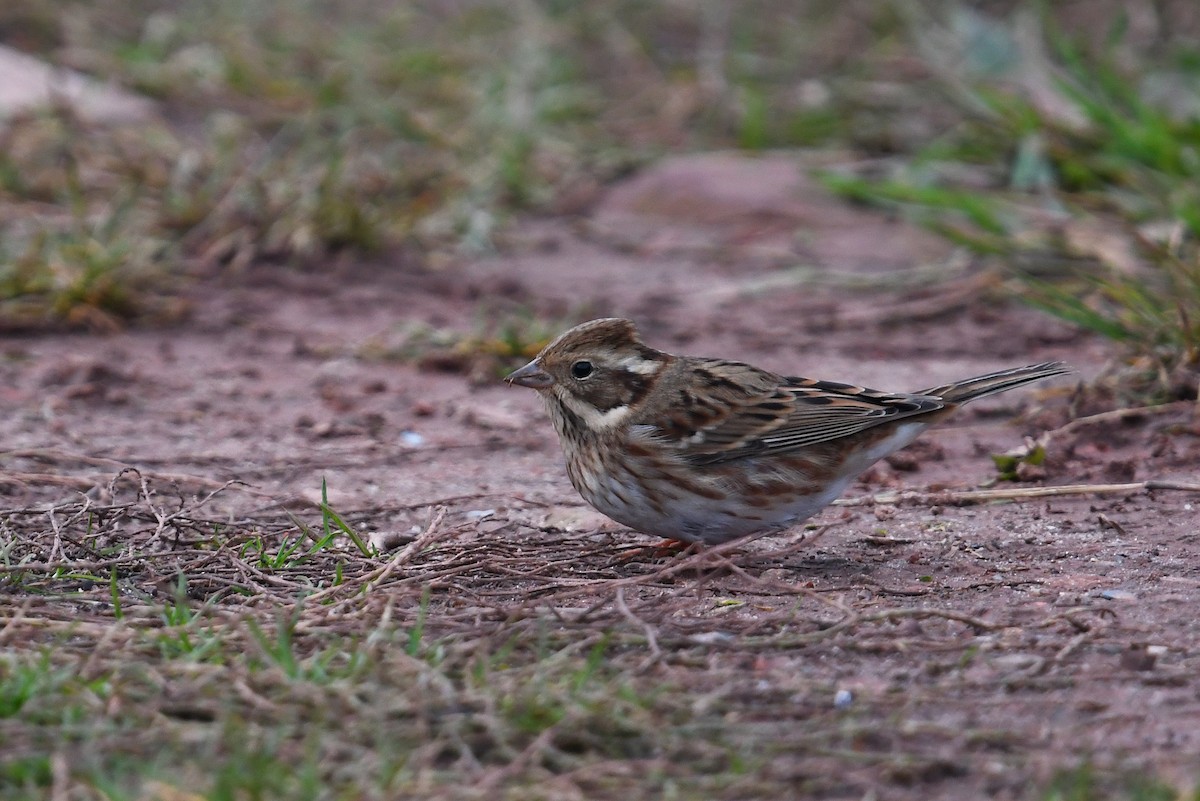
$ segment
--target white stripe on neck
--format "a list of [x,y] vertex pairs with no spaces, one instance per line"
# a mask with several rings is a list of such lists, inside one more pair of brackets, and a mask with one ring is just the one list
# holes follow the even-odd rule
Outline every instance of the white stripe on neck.
[[602,412],[590,404],[569,393],[564,393],[561,399],[566,406],[581,419],[589,430],[597,432],[609,430],[618,426],[627,418],[632,411],[630,406],[622,404]]

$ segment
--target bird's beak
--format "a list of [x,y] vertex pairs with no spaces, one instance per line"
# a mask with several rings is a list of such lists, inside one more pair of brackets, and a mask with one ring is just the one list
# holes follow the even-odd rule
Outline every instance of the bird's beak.
[[552,377],[540,368],[537,358],[509,375],[503,380],[510,385],[517,385],[538,390],[547,389],[552,385],[553,381]]

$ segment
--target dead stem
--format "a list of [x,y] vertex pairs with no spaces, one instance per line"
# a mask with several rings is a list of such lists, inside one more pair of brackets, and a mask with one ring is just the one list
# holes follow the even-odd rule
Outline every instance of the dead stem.
[[652,626],[633,614],[626,603],[624,596],[624,588],[617,588],[615,595],[615,604],[622,617],[632,624],[641,628],[645,635],[650,654],[638,667],[638,672],[643,672],[650,668],[662,658],[662,652],[658,644],[655,630]]
[[977,617],[951,610],[927,608],[889,608],[865,614],[851,611],[846,617],[829,627],[813,632],[785,637],[773,637],[758,639],[739,639],[731,643],[740,648],[756,649],[765,648],[777,648],[782,649],[811,645],[865,624],[908,618],[913,619],[937,618],[959,622],[981,631],[992,631],[1005,627],[1001,624],[994,624]]
[[880,493],[875,495],[834,500],[833,505],[850,507],[870,505],[889,505],[902,504],[925,505],[965,505],[1002,500],[1029,500],[1042,498],[1097,494],[1107,494],[1162,490],[1200,492],[1200,483],[1153,479],[1148,481],[1114,484],[1069,485],[1046,487],[1024,487],[997,489],[937,492],[899,491]]
[[363,576],[334,585],[307,596],[302,600],[306,604],[317,603],[332,595],[343,594],[354,596],[360,593],[366,594],[374,587],[381,585],[399,567],[410,562],[419,554],[440,540],[447,539],[464,531],[465,527],[442,529],[442,524],[446,516],[446,507],[439,507],[430,523],[422,534],[394,555],[388,562]]
[[1049,432],[1049,436],[1056,437],[1073,432],[1079,429],[1098,424],[1106,424],[1125,420],[1176,412],[1195,406],[1195,401],[1178,401],[1178,402],[1147,406],[1117,409],[1074,419],[1062,426]]

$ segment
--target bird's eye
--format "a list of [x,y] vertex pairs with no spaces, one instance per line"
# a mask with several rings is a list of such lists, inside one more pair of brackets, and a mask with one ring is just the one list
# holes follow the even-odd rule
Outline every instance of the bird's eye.
[[572,364],[571,369],[572,376],[577,379],[584,379],[590,376],[594,371],[594,367],[591,362],[584,360],[580,360]]

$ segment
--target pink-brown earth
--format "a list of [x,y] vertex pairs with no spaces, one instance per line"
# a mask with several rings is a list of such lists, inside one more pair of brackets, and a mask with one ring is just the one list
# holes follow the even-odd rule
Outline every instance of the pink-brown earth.
[[[649,680],[689,688],[729,727],[771,743],[753,767],[757,780],[827,798],[1033,798],[1056,771],[1087,761],[1192,788],[1200,768],[1200,494],[1146,489],[962,505],[949,494],[986,485],[997,477],[991,457],[1051,429],[1047,462],[1010,488],[1200,479],[1200,423],[1194,402],[1067,426],[1071,417],[1108,411],[1100,394],[1081,392],[1112,356],[1111,346],[1000,296],[993,277],[918,228],[835,200],[807,180],[796,158],[714,155],[672,159],[612,189],[579,219],[532,219],[516,224],[489,254],[432,270],[402,256],[365,264],[339,260],[307,273],[262,266],[194,287],[188,321],[176,327],[115,333],[10,336],[0,342],[0,507],[11,511],[87,497],[106,504],[112,478],[131,466],[162,496],[201,497],[233,481],[206,504],[208,515],[244,521],[286,509],[311,521],[325,480],[331,506],[385,546],[406,542],[442,509],[461,533],[438,549],[474,549],[485,572],[519,553],[532,571],[499,570],[469,586],[435,582],[428,627],[437,636],[438,610],[485,586],[492,607],[561,616],[601,604],[597,626],[655,633],[641,648]],[[666,350],[741,359],[781,371],[906,391],[1021,363],[1062,359],[1079,375],[981,402],[854,484],[849,498],[919,490],[913,502],[831,506],[808,528],[757,540],[699,570],[650,579],[670,557],[616,558],[645,539],[590,511],[567,483],[555,437],[535,394],[502,385],[490,360],[437,345],[437,331],[478,337],[497,319],[527,319],[553,327],[607,314],[635,318],[648,342]],[[4,605],[21,604],[20,592],[4,592]]]

